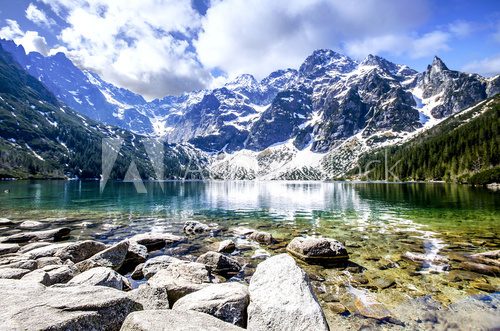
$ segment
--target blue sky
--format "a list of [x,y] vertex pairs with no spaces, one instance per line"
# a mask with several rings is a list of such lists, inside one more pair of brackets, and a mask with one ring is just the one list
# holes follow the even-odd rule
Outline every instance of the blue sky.
[[48,56],[61,50],[78,65],[97,72],[106,80],[151,98],[209,87],[218,86],[242,73],[250,73],[261,79],[276,69],[299,66],[308,54],[319,48],[329,48],[361,61],[368,53],[377,54],[397,63],[406,64],[421,72],[432,60],[433,55],[439,55],[450,68],[491,76],[500,73],[500,2],[492,0],[474,1],[458,0],[436,1],[383,0],[352,0],[130,0],[126,1],[92,0],[0,0],[0,37],[12,39],[30,51],[38,51]]

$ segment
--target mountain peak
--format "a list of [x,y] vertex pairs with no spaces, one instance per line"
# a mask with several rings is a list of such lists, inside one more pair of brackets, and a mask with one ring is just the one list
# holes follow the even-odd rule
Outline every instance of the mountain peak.
[[225,84],[225,87],[229,89],[246,88],[256,88],[259,84],[258,82],[253,75],[249,74],[242,74],[238,76],[233,80]]
[[431,65],[431,67],[437,69],[438,71],[445,70],[449,70],[447,66],[445,64],[438,56],[434,56],[433,61]]
[[308,56],[304,62],[299,68],[299,72],[303,75],[310,78],[315,78],[323,74],[328,71],[335,71],[339,73],[346,73],[352,71],[355,67],[356,64],[353,60],[346,56],[329,49],[318,49]]

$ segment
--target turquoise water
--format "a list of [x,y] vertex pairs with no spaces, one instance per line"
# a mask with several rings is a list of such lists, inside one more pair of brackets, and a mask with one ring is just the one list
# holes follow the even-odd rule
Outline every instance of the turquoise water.
[[172,218],[177,220],[195,217],[228,220],[253,219],[270,222],[289,221],[309,223],[314,226],[320,219],[353,219],[361,217],[376,218],[382,214],[403,217],[438,228],[449,227],[453,228],[472,227],[479,229],[492,229],[498,234],[500,227],[500,193],[485,189],[453,184],[431,183],[384,184],[376,183],[266,182],[243,181],[235,182],[146,182],[148,192],[144,194],[137,193],[133,183],[109,182],[101,193],[99,182],[63,181],[16,181],[12,182],[0,182],[0,211],[3,217],[24,219],[53,217],[86,218],[120,218],[153,217]]

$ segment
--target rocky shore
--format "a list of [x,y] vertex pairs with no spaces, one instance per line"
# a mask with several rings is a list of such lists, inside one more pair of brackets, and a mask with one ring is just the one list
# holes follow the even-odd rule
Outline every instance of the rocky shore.
[[[296,234],[292,239],[276,238],[269,232],[243,227],[222,228],[217,224],[208,224],[188,220],[178,232],[148,232],[131,235],[111,243],[94,240],[75,240],[73,226],[54,227],[43,222],[0,220],[0,330],[194,330],[261,330],[412,329],[488,329],[500,326],[498,307],[500,300],[498,281],[500,274],[500,251],[439,255],[441,242],[434,240],[429,250],[407,251],[397,258],[372,256],[376,267],[361,265],[352,260],[362,248],[364,242],[340,242],[331,238]],[[451,282],[472,285],[478,291],[469,297],[451,302],[441,302],[429,283],[429,293],[418,293],[417,289],[393,306],[385,304],[379,297],[387,291],[413,291],[405,278],[392,277],[389,272],[403,267],[414,268],[415,275],[426,273],[445,273]]]

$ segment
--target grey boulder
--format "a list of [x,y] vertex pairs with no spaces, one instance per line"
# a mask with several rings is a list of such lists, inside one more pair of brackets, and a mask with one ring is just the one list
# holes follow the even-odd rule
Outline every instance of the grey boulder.
[[127,297],[126,293],[111,288],[95,286],[79,286],[59,288],[49,287],[27,281],[11,280],[0,280],[0,293],[2,293],[2,300],[0,300],[0,330],[7,330],[119,330],[127,315],[136,310],[141,309],[141,305]]
[[119,290],[123,290],[124,286],[128,287],[128,280],[124,277],[115,271],[109,268],[103,267],[96,267],[77,275],[68,282],[67,285],[72,286],[78,285],[99,286],[104,286],[114,288]]
[[227,276],[237,274],[241,269],[241,265],[234,259],[217,252],[210,251],[197,258],[196,262],[205,264],[213,273],[222,275],[223,276]]
[[178,300],[174,305],[172,309],[177,310],[192,310],[208,314],[218,318],[226,322],[240,326],[245,328],[247,319],[247,307],[249,303],[249,294],[247,286],[236,282],[228,282],[230,283],[213,284],[193,293],[187,295]]
[[75,263],[81,262],[106,249],[108,247],[104,244],[96,241],[90,240],[72,243],[58,250],[58,251],[53,255],[60,258],[63,260],[70,260]]
[[310,237],[306,238],[302,237],[295,237],[287,246],[287,251],[294,256],[304,261],[309,263],[328,264],[340,261],[344,261],[348,259],[348,254],[343,244],[336,240],[328,238],[316,238]]
[[177,261],[170,264],[167,269],[162,269],[156,273],[153,277],[148,280],[148,284],[152,287],[163,288],[167,290],[169,302],[172,304],[182,297],[188,294],[199,290],[209,285],[212,281],[212,277],[208,268],[204,264],[193,262],[181,261]]
[[68,237],[71,231],[71,228],[62,227],[64,228],[59,228],[48,230],[43,231],[23,232],[9,236],[3,239],[3,242],[8,243],[22,243],[32,241],[40,241],[45,240],[58,241]]
[[174,262],[180,261],[180,260],[174,257],[169,256],[165,255],[161,255],[150,259],[145,262],[142,269],[143,276],[147,279],[151,278],[155,274],[160,270],[163,269],[167,269],[170,264]]
[[102,251],[101,251],[89,258],[76,264],[76,268],[81,272],[97,267],[108,267],[117,270],[121,267],[124,261],[127,254],[129,245],[128,241],[123,241],[108,248]]
[[0,244],[0,255],[3,255],[17,252],[20,248],[20,246],[19,245],[15,243],[9,244],[10,243],[6,243],[4,244]]
[[207,314],[191,311],[161,310],[145,310],[132,313],[128,316],[122,326],[121,331],[152,331],[163,330],[182,331],[205,330],[235,331],[244,329],[238,327],[220,320]]
[[288,254],[280,254],[260,263],[250,281],[249,289],[250,295],[250,303],[248,307],[248,329],[255,330],[329,330],[321,308],[313,292],[307,276],[304,272]]

